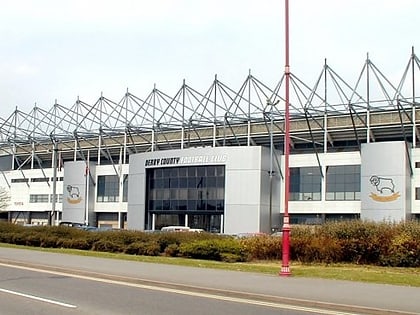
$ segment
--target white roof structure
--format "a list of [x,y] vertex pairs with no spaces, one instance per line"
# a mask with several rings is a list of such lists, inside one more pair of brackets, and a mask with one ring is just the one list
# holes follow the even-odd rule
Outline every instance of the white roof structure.
[[[23,112],[16,108],[7,118],[0,118],[0,155],[13,155],[18,168],[24,167],[30,156],[34,156],[40,164],[51,159],[51,151],[55,144],[63,159],[72,159],[76,156],[84,158],[88,149],[91,157],[100,155],[110,160],[136,152],[205,146],[260,145],[268,146],[272,143],[278,150],[283,148],[284,103],[283,94],[283,75],[276,86],[269,87],[250,73],[238,90],[234,90],[215,77],[212,83],[206,91],[199,92],[184,81],[175,95],[171,96],[156,88],[143,98],[136,96],[127,90],[120,100],[110,100],[102,94],[94,104],[89,104],[79,99],[70,107],[55,103],[49,110],[34,106],[30,112]],[[368,56],[362,67],[356,83],[352,84],[346,82],[325,62],[313,85],[304,82],[295,74],[291,73],[290,132],[292,144],[292,153],[307,150],[357,150],[362,142],[402,139],[415,146],[420,137],[417,126],[420,122],[418,108],[420,98],[416,95],[420,65],[420,61],[413,50],[400,79],[397,83],[387,78]]]

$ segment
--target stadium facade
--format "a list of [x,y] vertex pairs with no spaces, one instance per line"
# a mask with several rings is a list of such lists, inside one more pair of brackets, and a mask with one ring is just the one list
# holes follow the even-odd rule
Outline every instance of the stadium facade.
[[[88,104],[79,99],[69,108],[56,103],[48,110],[37,107],[26,113],[16,109],[8,118],[0,118],[1,141],[0,146],[0,186],[11,196],[8,205],[1,213],[2,219],[21,224],[57,224],[62,221],[77,222],[102,227],[154,230],[169,225],[182,225],[221,233],[266,232],[280,228],[282,223],[285,170],[283,166],[284,132],[284,77],[273,87],[264,84],[250,73],[238,90],[230,88],[216,77],[206,92],[200,93],[184,82],[175,95],[170,96],[155,87],[144,99],[127,92],[118,103],[101,95],[94,104]],[[400,221],[420,218],[420,167],[419,130],[420,118],[417,76],[420,69],[420,62],[413,50],[399,82],[393,82],[368,58],[362,66],[355,84],[349,84],[326,63],[312,86],[308,85],[291,73],[290,128],[291,138],[289,212],[292,224],[316,224],[331,220],[355,219]]]

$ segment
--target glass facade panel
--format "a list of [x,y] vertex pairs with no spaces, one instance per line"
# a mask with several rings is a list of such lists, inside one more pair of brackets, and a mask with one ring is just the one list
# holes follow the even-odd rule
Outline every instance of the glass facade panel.
[[162,227],[167,226],[185,226],[185,215],[173,214],[161,214],[156,216],[155,220],[155,229],[156,229],[160,230]]
[[30,203],[48,203],[49,201],[49,195],[47,194],[31,194],[29,200]]
[[360,165],[342,165],[338,166],[328,166],[326,173],[326,200],[360,200]]
[[290,201],[304,201],[321,200],[321,175],[319,167],[302,167],[298,168],[290,168]]
[[[146,169],[146,184],[147,182],[146,194],[147,202],[146,217],[151,217],[153,214],[157,216],[163,214],[176,215],[170,218],[178,218],[178,215],[189,214],[198,215],[202,215],[207,218],[205,213],[209,213],[209,218],[213,215],[222,215],[224,211],[225,185],[225,173],[224,166],[192,166],[190,167],[174,167],[162,169],[154,168]],[[205,229],[209,231],[210,227],[214,230],[220,229],[209,223],[211,221],[220,222],[220,219],[206,219]],[[154,225],[157,230],[161,224]],[[145,228],[151,228],[150,223]],[[166,186],[165,182],[169,183]]]
[[123,202],[128,202],[128,174],[124,174],[123,177]]
[[213,233],[219,233],[222,231],[220,230],[221,224],[221,215],[204,215],[190,214],[192,215],[188,215],[188,224],[190,228],[202,229]]
[[[62,203],[63,198],[63,194],[56,194],[57,198],[56,203]],[[54,195],[52,194],[50,194],[50,202],[52,203],[54,199]]]
[[420,187],[416,187],[415,190],[415,200],[420,200]]
[[103,176],[98,176],[97,185],[97,202],[118,202],[119,200],[119,179],[117,175],[107,175]]

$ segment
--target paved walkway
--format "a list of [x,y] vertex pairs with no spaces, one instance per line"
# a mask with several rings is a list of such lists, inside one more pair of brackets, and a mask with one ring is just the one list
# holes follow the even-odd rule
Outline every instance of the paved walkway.
[[[315,306],[319,303],[329,303],[349,306],[356,305],[372,310],[368,313],[377,314],[394,314],[406,312],[413,314],[420,314],[420,288],[388,285],[372,284],[356,282],[307,278],[287,277],[287,278],[262,274],[168,265],[117,260],[43,252],[39,251],[5,248],[0,247],[0,262],[18,262],[24,264],[42,265],[47,268],[61,268],[70,270],[77,273],[96,273],[105,274],[111,277],[126,277],[138,281],[152,281],[205,290],[226,290],[225,294],[245,293],[251,295],[263,295],[267,298],[274,297],[278,299],[293,300],[298,304]],[[350,310],[346,306],[343,310]]]

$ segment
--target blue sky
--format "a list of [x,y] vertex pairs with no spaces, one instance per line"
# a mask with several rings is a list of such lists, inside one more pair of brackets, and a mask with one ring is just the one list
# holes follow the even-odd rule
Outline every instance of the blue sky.
[[[57,99],[59,104],[69,107],[73,105],[78,97],[88,103],[94,103],[101,94],[118,102],[127,90],[144,99],[155,85],[161,90],[173,96],[180,87],[183,79],[198,91],[205,92],[211,84],[216,73],[220,81],[237,90],[245,79],[249,70],[261,81],[273,87],[284,72],[284,1],[266,0],[132,0],[75,0],[71,1],[45,0],[2,0],[0,14],[0,116],[6,118],[17,107],[24,111],[30,111],[34,104],[48,110]],[[417,16],[420,11],[420,1],[412,0],[316,0],[290,0],[291,71],[310,85],[316,81],[326,57],[329,65],[349,83],[356,81],[368,53],[373,62],[391,79],[398,81],[410,56],[412,45],[420,51]]]

